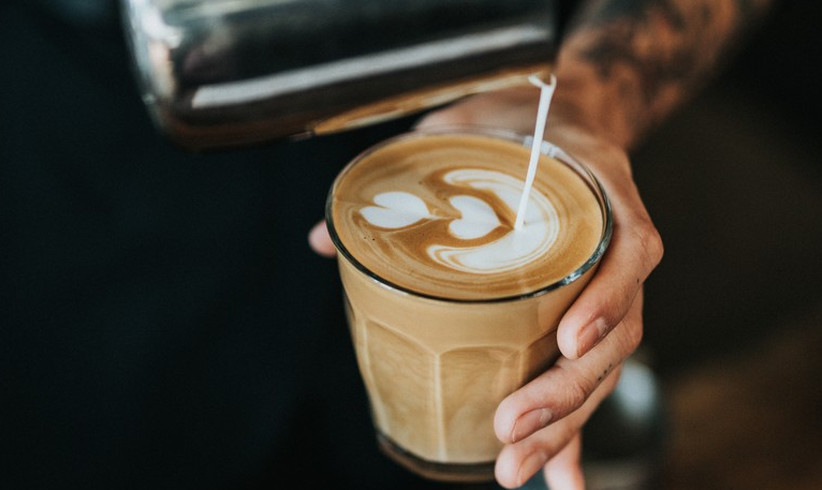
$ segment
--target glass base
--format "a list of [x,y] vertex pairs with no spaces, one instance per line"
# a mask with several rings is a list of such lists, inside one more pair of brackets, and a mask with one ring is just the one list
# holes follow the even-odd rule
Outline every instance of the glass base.
[[407,469],[428,479],[446,482],[458,482],[469,483],[490,481],[494,479],[494,473],[495,461],[483,463],[439,463],[422,459],[406,451],[380,432],[377,432],[377,440],[379,448],[390,458]]

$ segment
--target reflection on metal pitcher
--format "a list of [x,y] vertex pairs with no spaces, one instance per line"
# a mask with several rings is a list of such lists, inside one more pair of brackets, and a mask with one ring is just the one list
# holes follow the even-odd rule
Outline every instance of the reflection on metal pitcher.
[[452,3],[435,0],[210,0],[124,0],[124,19],[143,98],[159,128],[173,141],[187,149],[197,150],[237,146],[276,139],[339,131],[403,115],[446,103],[468,94],[526,83],[529,75],[545,76],[550,69],[556,46],[555,0],[464,0]]

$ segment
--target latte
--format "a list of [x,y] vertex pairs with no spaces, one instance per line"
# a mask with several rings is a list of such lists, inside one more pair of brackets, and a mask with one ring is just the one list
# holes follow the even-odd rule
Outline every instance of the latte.
[[494,461],[502,445],[493,433],[493,418],[497,405],[506,396],[549,367],[559,355],[555,332],[559,320],[590,278],[611,237],[609,206],[595,179],[556,147],[545,144],[523,227],[514,231],[515,216],[529,159],[527,143],[491,134],[450,133],[414,133],[391,140],[364,153],[344,170],[331,188],[326,217],[337,251],[349,323],[361,374],[366,387],[380,446],[395,461],[424,476],[438,480],[475,481],[492,479]]

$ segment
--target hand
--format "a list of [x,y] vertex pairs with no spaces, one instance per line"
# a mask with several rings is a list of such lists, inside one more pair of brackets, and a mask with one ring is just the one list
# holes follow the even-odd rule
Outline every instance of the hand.
[[[563,107],[556,108],[556,101],[546,129],[546,139],[558,145],[590,168],[601,182],[612,203],[614,226],[611,244],[592,280],[561,320],[557,333],[562,357],[547,371],[503,400],[497,409],[494,426],[497,436],[505,445],[497,459],[496,478],[506,488],[521,486],[542,467],[547,481],[553,490],[574,490],[584,488],[581,466],[581,428],[601,402],[616,386],[622,362],[638,347],[642,336],[642,284],[661,259],[662,244],[634,185],[626,152],[583,125],[563,119]],[[468,125],[510,129],[523,134],[532,134],[539,94],[537,90],[528,88],[478,95],[427,116],[420,121],[418,129],[447,125]],[[333,256],[334,250],[323,222],[310,232],[309,241],[314,250],[325,256]]]

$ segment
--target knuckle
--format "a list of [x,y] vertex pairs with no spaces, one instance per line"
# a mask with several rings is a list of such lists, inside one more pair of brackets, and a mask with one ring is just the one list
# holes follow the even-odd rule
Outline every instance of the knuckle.
[[563,390],[565,411],[569,413],[582,406],[589,397],[595,388],[598,382],[588,378],[587,376],[583,376],[576,374],[567,384],[566,389]]
[[629,312],[622,320],[615,331],[616,335],[616,340],[619,346],[620,352],[627,356],[634,352],[640,345],[643,340],[644,332],[643,323],[641,317],[636,315],[636,313]]
[[651,269],[657,266],[661,260],[664,254],[664,246],[660,234],[653,224],[647,218],[643,218],[637,225],[632,228],[644,256],[644,262],[650,265]]
[[627,339],[629,351],[632,352],[638,348],[642,341],[644,334],[644,330],[640,323],[635,323],[627,328]]
[[569,412],[574,410],[582,406],[589,396],[591,391],[587,386],[586,382],[575,381],[571,383],[566,393],[566,401]]
[[664,255],[664,245],[661,236],[656,228],[652,226],[651,229],[651,233],[647,243],[648,247],[651,252],[652,261],[654,266],[658,265]]

